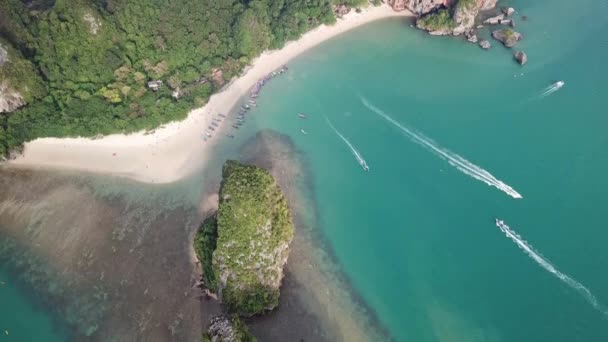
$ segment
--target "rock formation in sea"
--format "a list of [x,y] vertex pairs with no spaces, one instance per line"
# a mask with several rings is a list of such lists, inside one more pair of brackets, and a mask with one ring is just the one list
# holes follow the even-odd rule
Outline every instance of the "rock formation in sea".
[[492,32],[492,37],[497,40],[503,43],[506,47],[510,48],[516,45],[518,41],[520,41],[523,37],[521,34],[515,31],[511,28],[507,28],[496,30]]
[[[205,221],[195,240],[195,249],[203,265],[207,286],[217,292],[219,298],[231,313],[248,316],[273,309],[278,305],[279,291],[284,274],[283,268],[287,261],[290,243],[295,233],[288,205],[278,185],[268,171],[252,165],[245,165],[235,161],[227,161],[223,168],[223,180],[220,188],[218,212],[214,218]],[[209,256],[212,256],[212,262],[209,266]]]
[[476,18],[480,12],[494,8],[496,4],[497,0],[457,0],[453,1],[445,1],[425,12],[414,12],[422,16],[416,21],[416,26],[421,29],[428,31],[431,35],[460,35],[470,31],[475,25]]
[[388,4],[396,11],[401,11],[406,9],[417,15],[422,15],[430,12],[444,5],[450,1],[448,0],[388,0]]
[[236,316],[229,317],[229,316],[222,315],[220,316],[216,316],[211,319],[207,333],[203,337],[202,342],[255,342],[257,340],[248,330],[245,324]]
[[528,59],[526,53],[522,51],[516,51],[514,54],[514,59],[521,65],[522,65],[526,64]]

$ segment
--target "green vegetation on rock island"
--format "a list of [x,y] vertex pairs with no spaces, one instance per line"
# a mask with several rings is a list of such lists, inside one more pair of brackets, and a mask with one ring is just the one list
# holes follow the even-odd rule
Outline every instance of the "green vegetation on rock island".
[[450,30],[454,28],[455,24],[451,14],[450,9],[444,8],[432,13],[425,16],[417,20],[416,24],[419,28],[430,31],[435,31]]
[[[8,59],[0,57],[0,157],[25,142],[40,137],[88,136],[151,129],[170,121],[183,119],[191,108],[204,104],[212,93],[221,88],[226,81],[239,74],[252,59],[267,48],[278,48],[316,26],[335,22],[332,5],[340,2],[352,6],[362,4],[366,0],[248,0],[128,0],[0,0],[0,55],[7,51]],[[157,91],[148,85],[149,81],[162,81]]]
[[268,171],[255,166],[242,164],[235,161],[227,161],[223,168],[223,178],[220,188],[218,212],[205,220],[196,235],[194,242],[194,248],[203,268],[205,286],[216,292],[228,311],[233,314],[249,316],[271,310],[278,305],[280,287],[283,276],[283,268],[289,255],[289,245],[293,237],[294,229],[288,205],[278,185]]

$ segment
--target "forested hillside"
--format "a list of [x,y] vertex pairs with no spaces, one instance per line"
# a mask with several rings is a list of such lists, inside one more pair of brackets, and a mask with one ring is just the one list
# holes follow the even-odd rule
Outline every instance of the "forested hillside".
[[[151,129],[165,122],[184,118],[191,107],[204,105],[209,96],[265,49],[281,47],[286,41],[295,39],[308,30],[321,24],[332,24],[335,20],[331,7],[336,3],[345,3],[352,6],[363,4],[368,0],[156,0],[0,0],[0,53],[5,52],[0,61],[0,97],[12,94],[24,105],[15,111],[0,113],[0,156],[27,141],[39,137],[86,136]],[[149,88],[148,81],[163,81],[157,92]]]

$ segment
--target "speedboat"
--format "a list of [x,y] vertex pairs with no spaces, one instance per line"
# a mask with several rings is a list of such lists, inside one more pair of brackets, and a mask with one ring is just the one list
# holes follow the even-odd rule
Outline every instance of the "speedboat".
[[366,165],[364,165],[363,168],[365,171],[369,171],[370,170],[368,166]]
[[307,118],[307,116],[306,115],[302,113],[298,113],[297,115],[299,115],[297,116],[303,119]]
[[563,81],[557,81],[553,86],[557,89],[558,89],[564,86],[565,84],[565,82]]
[[301,129],[301,133],[305,135],[309,134],[303,129]]
[[503,224],[504,226],[504,221],[502,220],[497,219],[499,218],[495,218],[495,223],[497,227],[502,228]]

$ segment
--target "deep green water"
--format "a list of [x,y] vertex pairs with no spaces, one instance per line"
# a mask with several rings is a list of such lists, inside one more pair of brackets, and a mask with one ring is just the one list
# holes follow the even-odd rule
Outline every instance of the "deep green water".
[[[454,38],[432,38],[409,28],[407,23],[396,19],[374,23],[322,44],[291,62],[289,74],[272,81],[262,92],[255,112],[232,144],[236,145],[261,129],[270,128],[289,135],[307,159],[313,178],[312,198],[319,208],[320,233],[357,295],[396,341],[608,341],[608,251],[605,247],[608,240],[604,215],[608,182],[604,176],[608,170],[608,119],[606,115],[608,40],[600,34],[608,28],[607,2],[555,0],[529,2],[520,0],[508,2],[531,19],[516,26],[526,36],[519,46],[527,52],[530,62],[523,68],[513,63],[510,52],[497,44],[488,52]],[[49,317],[34,307],[36,300],[17,290],[7,274],[0,273],[0,280],[8,279],[8,286],[0,286],[0,341],[63,340]],[[462,157],[523,195],[519,200],[458,170],[446,160],[446,155],[463,165]],[[345,143],[330,129],[325,117],[353,144],[371,168],[365,173]],[[527,251],[521,248],[494,225],[494,217],[505,220]],[[379,115],[379,110],[410,131],[426,135],[416,140]],[[542,90],[557,80],[565,80],[565,88],[542,98]],[[305,120],[295,116],[299,111],[309,115]],[[219,153],[230,156],[230,145]]]

